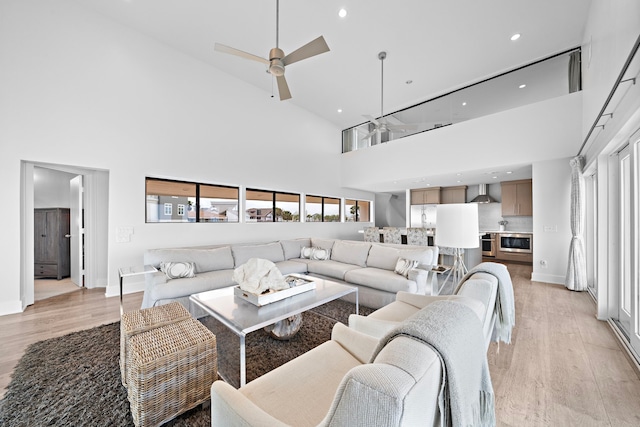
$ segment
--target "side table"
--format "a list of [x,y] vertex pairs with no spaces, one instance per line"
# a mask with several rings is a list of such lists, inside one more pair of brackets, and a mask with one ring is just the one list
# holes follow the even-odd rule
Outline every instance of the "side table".
[[144,265],[142,266],[121,267],[118,271],[119,275],[120,308],[120,313],[121,317],[123,313],[123,282],[125,277],[129,277],[139,275],[145,275],[151,273],[158,272],[157,268],[151,265]]

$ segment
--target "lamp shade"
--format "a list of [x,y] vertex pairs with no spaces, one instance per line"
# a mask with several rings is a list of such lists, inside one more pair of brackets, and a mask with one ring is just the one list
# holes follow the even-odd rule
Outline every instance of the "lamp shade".
[[437,205],[436,218],[435,245],[439,246],[455,248],[475,248],[479,247],[478,205],[474,203],[466,204],[445,204]]

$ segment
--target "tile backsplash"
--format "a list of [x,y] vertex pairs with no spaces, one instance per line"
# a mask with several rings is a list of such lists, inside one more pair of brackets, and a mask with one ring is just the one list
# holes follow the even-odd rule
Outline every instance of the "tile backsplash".
[[522,231],[531,232],[533,229],[533,222],[531,216],[516,216],[502,217],[502,212],[501,203],[488,203],[486,204],[479,204],[478,207],[479,227],[480,231],[496,231],[500,228],[498,222],[504,220],[508,222],[505,228],[508,231]]

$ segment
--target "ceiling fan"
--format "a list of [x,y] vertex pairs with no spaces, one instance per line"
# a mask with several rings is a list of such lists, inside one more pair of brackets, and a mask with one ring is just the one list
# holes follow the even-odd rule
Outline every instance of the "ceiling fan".
[[287,55],[279,48],[279,0],[276,0],[276,47],[271,49],[269,53],[269,60],[231,47],[222,44],[216,43],[214,49],[217,51],[234,55],[266,64],[268,68],[267,72],[276,77],[280,101],[292,98],[291,94],[284,75],[286,66],[294,63],[326,52],[330,50],[323,36],[317,38]]
[[417,129],[417,125],[404,124],[398,125],[389,123],[388,118],[384,117],[383,109],[384,81],[384,61],[388,55],[383,51],[378,54],[378,58],[381,62],[381,113],[379,118],[377,119],[369,115],[362,116],[366,118],[375,126],[373,130],[363,137],[361,140],[370,139],[374,134],[378,134],[378,141],[381,141],[381,134],[384,132],[404,132]]

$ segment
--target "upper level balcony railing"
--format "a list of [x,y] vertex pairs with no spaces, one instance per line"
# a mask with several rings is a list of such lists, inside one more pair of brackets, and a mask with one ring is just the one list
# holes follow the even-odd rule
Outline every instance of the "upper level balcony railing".
[[498,75],[384,116],[387,123],[395,125],[408,125],[404,131],[385,131],[377,132],[374,124],[369,121],[342,131],[342,152],[348,152],[387,142],[418,133],[427,131],[553,98],[581,90],[580,48],[575,48]]

